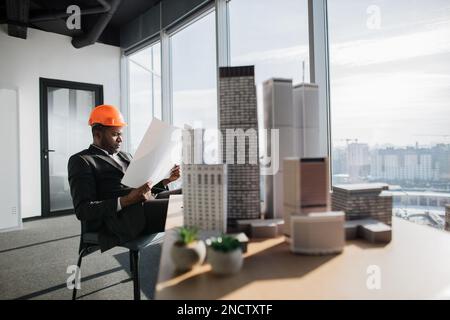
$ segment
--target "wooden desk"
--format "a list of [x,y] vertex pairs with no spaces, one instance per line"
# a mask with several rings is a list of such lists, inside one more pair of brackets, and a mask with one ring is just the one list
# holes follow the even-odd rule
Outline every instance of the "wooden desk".
[[[393,218],[393,241],[385,246],[375,246],[362,241],[349,241],[342,254],[331,256],[303,256],[290,253],[288,245],[283,237],[250,242],[245,256],[244,266],[238,274],[227,277],[219,277],[212,274],[209,265],[205,264],[184,274],[175,274],[170,257],[170,248],[176,237],[173,227],[182,224],[182,216],[172,212],[172,218],[168,218],[168,228],[163,246],[158,279],[155,295],[156,299],[331,299],[450,299],[450,233],[415,224],[398,218]],[[378,266],[381,273],[381,289],[368,290],[366,283],[369,276],[367,270],[372,264]],[[175,201],[171,210],[176,206]]]

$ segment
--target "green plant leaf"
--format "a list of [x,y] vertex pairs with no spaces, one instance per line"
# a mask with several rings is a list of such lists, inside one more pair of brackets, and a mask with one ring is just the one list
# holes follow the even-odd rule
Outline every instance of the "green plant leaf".
[[179,235],[179,239],[178,241],[183,244],[186,245],[195,241],[198,240],[198,229],[194,227],[180,227],[178,235]]
[[240,243],[239,240],[234,237],[225,235],[224,235],[212,241],[211,246],[214,250],[224,252],[224,253],[233,251],[240,247]]

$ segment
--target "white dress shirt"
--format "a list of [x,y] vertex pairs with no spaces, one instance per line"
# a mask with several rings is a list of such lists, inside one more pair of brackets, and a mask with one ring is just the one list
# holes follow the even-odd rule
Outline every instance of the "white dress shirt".
[[[111,155],[105,150],[93,144],[91,145],[102,151],[106,155],[110,157],[118,164],[122,167],[123,171],[126,171],[127,167],[126,163],[118,156],[118,152]],[[118,197],[117,200],[117,212],[121,210],[122,208],[120,202],[120,197]]]

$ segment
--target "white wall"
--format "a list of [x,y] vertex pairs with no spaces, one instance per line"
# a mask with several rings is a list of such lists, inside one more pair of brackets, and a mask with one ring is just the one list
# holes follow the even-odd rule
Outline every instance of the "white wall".
[[[20,150],[21,202],[21,212],[22,218],[41,216],[41,183],[40,160],[40,128],[39,77],[98,84],[102,84],[104,88],[104,102],[120,106],[120,48],[101,44],[97,44],[80,49],[75,49],[70,42],[72,38],[28,28],[28,38],[25,40],[8,36],[4,24],[0,30],[0,83],[19,89]],[[2,158],[9,153],[4,149],[0,158],[0,167],[2,164]],[[1,137],[5,140],[9,137]]]

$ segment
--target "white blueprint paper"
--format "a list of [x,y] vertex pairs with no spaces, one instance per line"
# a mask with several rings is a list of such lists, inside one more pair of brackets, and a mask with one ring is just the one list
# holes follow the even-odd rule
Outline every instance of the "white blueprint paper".
[[131,187],[136,188],[149,181],[154,185],[163,179],[169,176],[171,168],[176,164],[180,164],[181,158],[179,160],[177,154],[178,143],[175,139],[174,132],[179,129],[169,125],[155,118],[153,118],[135,154],[122,179],[122,184]]

